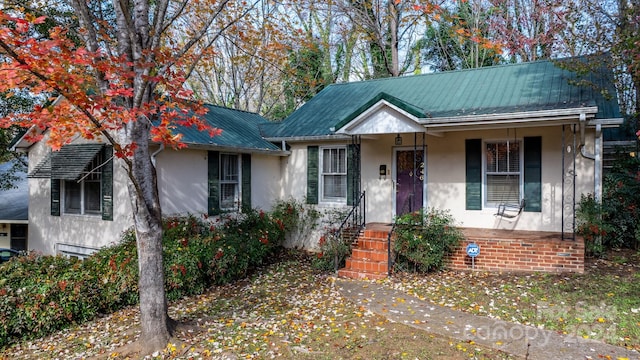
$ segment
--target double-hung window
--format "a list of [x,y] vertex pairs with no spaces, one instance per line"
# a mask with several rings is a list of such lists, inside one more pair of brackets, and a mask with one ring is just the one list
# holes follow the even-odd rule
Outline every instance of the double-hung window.
[[240,176],[239,171],[239,158],[237,154],[226,154],[222,153],[220,156],[220,209],[232,209],[236,208],[239,201],[239,180]]
[[485,177],[486,205],[490,207],[498,205],[502,203],[519,203],[521,198],[522,181],[521,148],[519,141],[495,141],[493,142],[486,142],[485,155]]
[[347,154],[346,147],[342,146],[340,147],[327,147],[321,148],[320,157],[321,168],[320,166],[321,196],[322,201],[330,202],[333,201],[341,202],[346,201],[347,193]]
[[101,186],[102,174],[100,168],[104,161],[102,154],[100,151],[87,166],[85,170],[80,175],[79,180],[63,180],[63,214],[99,215],[101,212]]

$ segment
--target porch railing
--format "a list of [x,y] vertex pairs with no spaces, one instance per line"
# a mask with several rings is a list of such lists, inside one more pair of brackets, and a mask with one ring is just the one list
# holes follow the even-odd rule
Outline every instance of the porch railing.
[[[387,245],[388,251],[388,275],[391,276],[392,270],[394,263],[391,240],[396,229],[397,223],[395,218],[392,223],[392,226],[388,234],[387,242],[388,246]],[[413,204],[413,199],[414,195],[412,192],[405,200],[405,201],[401,208],[400,214],[395,216],[407,213],[411,211],[411,204]]]
[[334,233],[337,239],[342,239],[344,243],[351,244],[356,240],[360,232],[364,227],[366,223],[366,216],[365,212],[366,206],[366,202],[365,191],[363,191],[358,198],[338,229]]

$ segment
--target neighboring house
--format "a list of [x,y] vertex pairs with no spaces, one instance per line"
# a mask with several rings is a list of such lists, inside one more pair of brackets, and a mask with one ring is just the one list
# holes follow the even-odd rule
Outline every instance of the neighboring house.
[[[17,250],[27,250],[27,244],[28,205],[29,199],[27,177],[26,173],[15,174],[18,178],[17,182],[13,184],[16,187],[6,190],[0,190],[0,248],[9,248]],[[13,161],[0,164],[0,176],[3,176],[14,165]]]
[[[610,71],[603,69],[582,79],[548,61],[330,85],[281,123],[270,123],[256,114],[211,106],[205,119],[224,132],[214,139],[194,129],[181,129],[187,149],[176,151],[159,147],[154,154],[163,214],[215,214],[248,206],[269,209],[276,200],[293,198],[328,209],[349,209],[365,191],[364,213],[367,223],[391,223],[396,215],[423,207],[446,209],[466,228],[564,232],[572,236],[575,228],[575,207],[581,194],[602,192],[602,128],[619,126],[622,122]],[[119,159],[112,158],[112,149],[102,144],[74,143],[52,153],[43,140],[33,145],[22,138],[15,147],[29,152],[29,248],[81,257],[117,240],[132,223],[126,176]],[[316,247],[317,235],[298,244],[288,242],[290,246]],[[514,204],[517,210],[499,212],[503,204]]]
[[[396,215],[423,207],[446,209],[465,227],[491,229],[509,229],[574,233],[574,209],[582,194],[591,193],[600,194],[602,190],[602,128],[619,126],[622,122],[611,72],[604,67],[582,78],[559,67],[552,60],[330,85],[281,123],[262,125],[263,137],[275,143],[285,142],[290,153],[282,177],[283,196],[298,198],[323,207],[349,207],[362,191],[366,192],[366,222],[391,223]],[[502,216],[495,216],[501,204],[514,204],[517,209]],[[519,204],[524,204],[523,212],[518,215]]]
[[[63,146],[60,151],[53,152],[46,144],[46,138],[34,144],[22,138],[13,147],[29,152],[29,248],[48,254],[60,254],[83,258],[100,248],[118,241],[122,232],[133,225],[131,205],[126,184],[127,177],[121,160],[113,156],[112,148],[102,143],[79,141]],[[207,133],[188,128],[181,129],[186,149],[176,151],[158,146],[152,156],[156,164],[160,200],[164,215],[183,214],[189,213],[198,216],[202,214],[216,215],[223,211],[235,211],[243,207],[268,208],[280,194],[280,156],[287,154],[278,147],[259,136],[258,125],[267,121],[259,115],[215,106],[207,106],[209,111],[204,117],[212,126],[223,130],[221,135],[210,138]]]

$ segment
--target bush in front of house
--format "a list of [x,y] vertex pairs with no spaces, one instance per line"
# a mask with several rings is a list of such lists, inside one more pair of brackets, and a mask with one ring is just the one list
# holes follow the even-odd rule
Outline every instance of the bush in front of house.
[[340,267],[344,265],[346,259],[351,253],[351,245],[344,237],[337,235],[335,231],[326,231],[320,238],[318,243],[319,251],[315,255],[312,262],[312,266],[317,269],[323,271],[337,271]]
[[626,248],[636,249],[640,248],[640,208],[640,159],[636,156],[620,156],[604,179],[602,202],[597,202],[593,194],[581,196],[576,213],[576,233],[584,237],[587,256],[598,257],[604,255],[607,249]]
[[[67,327],[72,324],[87,321],[99,314],[107,313],[138,303],[138,266],[134,231],[130,230],[125,232],[118,244],[99,251],[84,261],[57,256],[41,256],[34,253],[13,259],[0,267],[0,348],[18,339],[39,337]],[[245,213],[235,216],[229,216],[215,222],[201,219],[194,216],[168,218],[164,220],[163,246],[166,290],[168,299],[174,300],[187,295],[203,293],[210,285],[225,283],[246,275],[252,269],[268,261],[276,255],[284,238],[287,220],[283,214],[276,215],[255,210],[250,210]]]
[[423,273],[444,268],[447,255],[451,254],[463,239],[462,233],[456,226],[454,218],[448,211],[435,209],[421,209],[416,212],[405,214],[396,218],[396,226],[394,243],[393,247],[396,255],[394,267],[398,270],[411,271]]
[[351,240],[347,237],[341,235],[338,231],[339,226],[344,220],[347,215],[346,211],[342,209],[329,209],[318,217],[322,225],[322,232],[318,242],[318,251],[313,258],[312,265],[315,269],[323,271],[336,271],[345,264],[346,259],[351,253]]
[[595,200],[592,193],[587,195],[582,195],[576,211],[576,233],[584,238],[586,255],[592,257],[601,257],[605,252],[605,248],[604,238],[611,229],[608,223],[604,222],[601,204]]
[[613,167],[604,178],[603,190],[603,221],[611,228],[604,238],[604,245],[609,248],[627,248],[640,249],[640,243],[640,203],[640,158],[636,156],[619,156]]
[[5,345],[13,339],[24,337],[35,337],[47,334],[64,327],[73,322],[80,322],[93,318],[99,310],[101,299],[101,287],[94,274],[87,272],[82,262],[64,257],[40,256],[34,253],[21,257],[17,257],[0,266],[0,346]]

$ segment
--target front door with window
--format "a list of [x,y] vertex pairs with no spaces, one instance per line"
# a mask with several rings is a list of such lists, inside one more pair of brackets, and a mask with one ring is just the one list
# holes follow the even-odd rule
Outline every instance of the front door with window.
[[395,201],[396,207],[396,215],[401,215],[406,213],[415,211],[423,207],[423,197],[425,173],[425,164],[422,150],[396,150],[395,155],[396,179],[396,197]]

